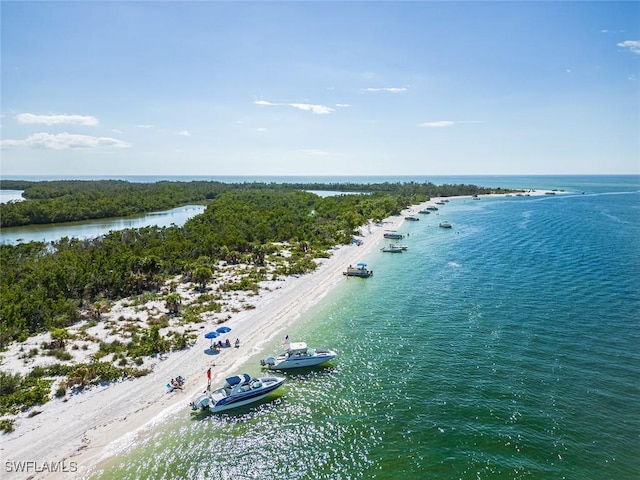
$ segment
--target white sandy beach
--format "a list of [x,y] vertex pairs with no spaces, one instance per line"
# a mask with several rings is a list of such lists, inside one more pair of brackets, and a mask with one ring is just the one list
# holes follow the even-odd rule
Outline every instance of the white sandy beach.
[[[152,372],[146,376],[91,389],[62,399],[53,399],[37,409],[42,412],[33,417],[21,416],[16,423],[16,430],[1,437],[0,458],[4,479],[34,478],[86,478],[100,461],[121,450],[134,441],[138,433],[156,424],[172,412],[188,408],[188,403],[206,384],[206,369],[212,367],[212,385],[220,384],[225,377],[241,372],[244,362],[257,354],[274,353],[264,351],[265,346],[275,338],[286,334],[287,328],[318,302],[337,284],[346,280],[342,273],[348,265],[363,261],[374,248],[379,248],[385,231],[399,228],[405,215],[434,204],[439,198],[433,198],[428,202],[405,210],[402,215],[391,217],[381,224],[362,227],[362,245],[342,246],[332,251],[332,257],[320,261],[319,267],[312,273],[275,282],[250,299],[256,309],[244,309],[232,314],[224,324],[231,327],[230,339],[241,338],[241,348],[226,348],[216,355],[204,354],[210,343],[201,333],[193,347],[166,355],[166,359],[157,361]],[[177,374],[187,378],[183,392],[169,393],[164,385]],[[64,462],[67,472],[33,472],[37,468],[42,470],[46,463]],[[33,462],[28,473],[15,472],[15,462]],[[19,372],[18,367],[11,369],[11,358],[3,358],[0,369]],[[203,333],[218,326],[212,322],[204,326]]]
[[[348,265],[361,261],[383,238],[384,230],[398,228],[405,217],[401,215],[387,219],[383,225],[362,228],[362,245],[342,246],[332,251],[332,257],[320,260],[320,266],[314,272],[297,277],[289,277],[270,290],[261,289],[260,294],[250,301],[257,308],[236,312],[225,324],[233,329],[228,336],[242,339],[240,348],[226,348],[216,355],[204,354],[211,341],[200,335],[193,347],[167,355],[166,359],[158,362],[150,374],[134,380],[127,380],[104,387],[95,387],[79,394],[68,396],[66,400],[53,399],[38,409],[42,412],[31,418],[21,417],[14,432],[3,436],[0,451],[3,472],[7,471],[7,462],[36,462],[29,473],[9,472],[5,478],[85,478],[98,462],[134,441],[137,432],[152,426],[175,409],[188,408],[188,401],[206,385],[206,369],[212,365],[212,385],[221,384],[225,377],[238,373],[247,359],[262,351],[265,345],[275,337],[280,335],[339,282],[346,280],[342,273]],[[165,386],[168,380],[179,374],[187,378],[183,391],[169,394]],[[34,472],[34,468],[47,469],[45,462],[63,462],[68,472]],[[207,326],[215,329],[215,323]],[[4,361],[1,368],[7,369]]]

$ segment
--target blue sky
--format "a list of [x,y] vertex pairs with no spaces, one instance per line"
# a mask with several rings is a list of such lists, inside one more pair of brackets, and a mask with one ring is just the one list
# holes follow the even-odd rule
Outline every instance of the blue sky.
[[634,2],[164,2],[1,2],[1,175],[467,175],[640,173],[640,3]]

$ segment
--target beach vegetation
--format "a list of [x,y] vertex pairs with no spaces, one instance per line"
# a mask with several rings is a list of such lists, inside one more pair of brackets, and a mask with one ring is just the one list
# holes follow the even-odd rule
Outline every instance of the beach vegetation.
[[0,431],[4,433],[10,433],[14,431],[15,429],[15,425],[14,427],[15,420],[11,418],[2,418],[4,419],[0,419]]
[[63,385],[60,385],[56,390],[54,394],[55,398],[61,398],[65,396],[67,392],[67,388]]
[[[205,290],[219,270],[232,266],[231,280],[222,281],[218,291],[258,293],[261,281],[306,273],[317,268],[316,258],[327,258],[335,245],[350,244],[362,226],[400,213],[404,207],[424,201],[433,196],[484,194],[494,191],[474,186],[437,186],[430,183],[332,184],[268,184],[264,183],[230,184],[219,182],[161,182],[150,184],[115,181],[68,181],[36,182],[0,180],[0,187],[24,190],[25,201],[0,204],[0,227],[117,217],[161,210],[191,203],[206,204],[206,210],[181,226],[151,227],[114,231],[94,239],[63,238],[53,242],[31,242],[0,246],[0,345],[26,341],[31,335],[50,332],[52,341],[41,350],[67,362],[74,358],[65,348],[71,339],[99,343],[100,339],[88,334],[88,330],[98,325],[116,302],[126,298],[129,305],[147,311],[149,302],[158,301],[172,315],[181,314],[183,323],[199,323],[204,312],[220,312],[224,309],[220,297]],[[183,348],[192,342],[188,334],[169,333],[164,337],[159,330],[169,325],[169,318],[157,307],[148,323],[133,324],[122,316],[108,327],[115,334],[131,333],[129,343],[100,343],[92,363],[72,365],[74,372],[56,366],[57,372],[15,379],[24,397],[5,400],[16,393],[5,393],[4,378],[0,378],[2,405],[28,406],[45,399],[43,384],[52,374],[68,376],[67,385],[87,385],[99,377],[100,381],[143,373],[97,360],[112,355],[117,363],[126,356],[143,362],[145,357]],[[203,293],[193,304],[182,305],[176,279],[196,283]],[[321,197],[306,190],[344,191],[350,194]],[[21,357],[30,362],[40,351],[35,348]]]
[[0,371],[0,396],[8,395],[12,393],[17,390],[21,382],[21,377],[18,373],[14,374],[2,371]]
[[205,290],[207,282],[212,278],[213,274],[212,270],[207,266],[200,265],[196,267],[193,273],[193,279],[192,277],[193,282],[197,283],[201,291]]
[[148,319],[148,325],[152,327],[156,326],[160,328],[165,328],[169,326],[169,319],[166,314],[165,316],[164,314],[158,317],[152,317]]
[[182,298],[178,292],[174,292],[167,295],[165,299],[165,305],[170,314],[174,315],[178,315],[182,306]]
[[132,339],[128,346],[129,355],[133,357],[140,356],[150,356],[156,354],[169,352],[170,348],[170,342],[160,334],[158,326],[154,326],[148,329],[143,329],[139,332],[133,334]]
[[0,371],[0,415],[15,414],[21,411],[25,411],[36,405],[41,405],[48,401],[53,380],[39,376],[13,374]]
[[56,359],[64,361],[72,360],[73,359],[73,355],[69,352],[63,349],[57,349],[59,348],[55,349],[52,349],[48,351],[48,355],[54,356]]

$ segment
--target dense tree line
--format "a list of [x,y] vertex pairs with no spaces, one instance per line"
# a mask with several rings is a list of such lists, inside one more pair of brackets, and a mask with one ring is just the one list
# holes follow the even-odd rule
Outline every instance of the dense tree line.
[[418,194],[430,197],[443,197],[467,195],[477,195],[495,193],[504,193],[515,192],[511,189],[504,189],[500,187],[493,188],[467,184],[447,184],[437,185],[430,182],[421,183],[412,181],[400,183],[396,182],[369,183],[365,184],[353,183],[293,183],[287,184],[290,188],[323,191],[358,192],[366,193],[379,192],[410,195]]
[[[65,239],[49,243],[35,242],[13,245],[0,245],[0,343],[4,344],[42,331],[68,326],[80,320],[80,312],[102,299],[118,299],[158,289],[168,277],[182,274],[196,282],[203,268],[209,269],[209,277],[219,261],[236,262],[241,259],[260,264],[274,242],[287,242],[300,247],[307,257],[325,255],[329,246],[351,242],[358,226],[370,219],[380,219],[398,212],[407,205],[425,200],[423,196],[379,194],[345,195],[322,198],[311,193],[287,189],[236,189],[217,194],[204,213],[193,218],[181,227],[151,227],[113,232],[93,240]],[[304,268],[312,268],[312,262],[303,263]]]
[[25,200],[0,204],[0,227],[8,227],[32,224],[47,224],[73,221],[125,216],[163,210],[190,203],[202,203],[214,198],[221,192],[231,189],[229,185],[219,182],[185,182],[131,183],[123,181],[106,180],[104,181],[71,181],[35,182],[26,185],[4,181],[0,185],[5,188],[22,186]]
[[[196,201],[209,201],[206,210],[180,227],[150,227],[113,232],[92,240],[66,238],[50,243],[34,242],[0,246],[0,347],[40,332],[50,331],[52,340],[47,353],[64,360],[67,328],[87,316],[97,321],[110,301],[158,290],[171,278],[178,275],[203,287],[214,273],[220,260],[228,263],[249,262],[262,267],[267,256],[277,251],[276,243],[287,242],[294,253],[283,273],[303,273],[315,268],[314,257],[326,256],[331,245],[350,243],[360,226],[398,213],[407,206],[425,201],[429,196],[484,193],[473,186],[445,186],[438,190],[427,184],[387,184],[347,187],[343,185],[321,185],[227,184],[216,182],[137,184],[115,181],[89,182],[3,182],[0,187],[25,190],[26,201],[0,206],[1,218],[21,218],[27,223],[74,220],[157,210]],[[185,347],[190,340],[186,334],[163,337],[159,333],[159,324],[135,333],[129,343],[102,343],[91,364],[68,366],[57,364],[45,369],[38,367],[25,376],[0,372],[0,416],[45,403],[48,399],[53,377],[66,376],[68,380],[56,390],[56,396],[64,396],[67,388],[147,374],[147,370],[127,364],[126,355],[141,363],[141,357]],[[224,286],[230,290],[252,290],[264,275],[258,267],[252,277]],[[356,194],[321,197],[305,191],[322,189],[361,192]],[[180,295],[171,292],[165,298],[168,309],[175,314],[180,310]],[[183,313],[185,319],[198,316],[199,308],[215,309],[215,302],[210,305],[189,305]],[[14,419],[1,419],[0,431],[12,431]],[[111,353],[119,363],[99,362],[100,357]]]
[[212,181],[137,183],[115,180],[85,181],[80,180],[37,182],[1,180],[0,188],[23,190],[23,197],[27,200],[0,204],[0,228],[36,224],[47,224],[133,215],[168,209],[190,203],[205,203],[222,193],[245,190],[334,190],[348,192],[375,193],[386,193],[408,197],[412,195],[439,196],[468,195],[507,191],[500,189],[490,189],[473,185],[435,185],[431,183],[383,183],[361,184],[350,183],[332,184],[280,184],[259,182],[245,183],[227,183]]

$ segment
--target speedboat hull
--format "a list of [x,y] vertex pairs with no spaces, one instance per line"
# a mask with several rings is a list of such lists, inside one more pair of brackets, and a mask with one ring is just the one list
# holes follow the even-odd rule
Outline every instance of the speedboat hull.
[[289,369],[311,367],[320,365],[329,361],[336,357],[336,352],[324,349],[316,349],[308,348],[306,343],[301,342],[291,343],[285,352],[277,356],[269,356],[261,360],[261,364],[272,370],[284,370]]
[[270,364],[266,364],[267,367],[272,370],[283,370],[297,368],[301,368],[317,366],[327,362],[333,359],[337,355],[333,354],[334,355],[325,355],[307,358],[308,359],[290,359],[282,361],[278,363]]
[[258,402],[283,385],[286,379],[275,377],[251,378],[247,373],[233,377],[229,377],[226,381],[225,385],[211,393],[202,393],[190,404],[194,410],[203,409],[216,413],[229,410]]
[[228,397],[217,402],[209,407],[209,410],[215,413],[224,411],[251,404],[259,401],[263,399],[278,388],[284,383],[285,379],[277,379],[278,381],[273,383],[269,387],[263,388],[257,391],[251,392],[244,395],[239,395]]

